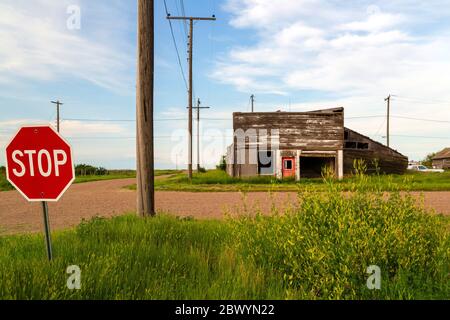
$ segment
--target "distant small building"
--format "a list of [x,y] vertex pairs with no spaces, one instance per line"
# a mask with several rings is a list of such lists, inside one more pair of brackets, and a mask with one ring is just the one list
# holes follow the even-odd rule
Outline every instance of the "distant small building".
[[270,175],[280,179],[292,177],[296,179],[321,177],[323,168],[327,167],[339,178],[352,173],[354,160],[362,159],[366,163],[368,172],[393,173],[401,174],[406,171],[408,163],[407,157],[392,149],[344,126],[344,108],[336,108],[307,112],[277,112],[233,113],[234,142],[227,150],[227,173],[234,177],[245,177],[263,175]]
[[450,169],[450,148],[445,148],[445,149],[437,153],[433,159],[432,162],[433,167],[439,169]]

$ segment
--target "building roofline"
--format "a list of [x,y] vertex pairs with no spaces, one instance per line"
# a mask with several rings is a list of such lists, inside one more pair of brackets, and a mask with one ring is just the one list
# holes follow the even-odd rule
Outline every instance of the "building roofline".
[[310,111],[294,112],[277,111],[263,112],[233,112],[233,116],[242,114],[244,115],[248,115],[252,114],[257,115],[272,115],[276,114],[289,115],[289,114],[296,115],[320,114],[334,114],[341,113],[345,112],[343,107],[338,107],[340,108],[332,108],[317,110]]
[[399,155],[408,159],[408,157],[402,154],[398,151],[384,144],[374,140],[369,137],[358,132],[347,127],[344,127],[344,130],[347,130],[357,134],[369,140],[373,143],[389,149],[395,153]]
[[437,153],[433,158],[433,160],[438,160],[450,158],[450,148],[444,148],[444,149]]

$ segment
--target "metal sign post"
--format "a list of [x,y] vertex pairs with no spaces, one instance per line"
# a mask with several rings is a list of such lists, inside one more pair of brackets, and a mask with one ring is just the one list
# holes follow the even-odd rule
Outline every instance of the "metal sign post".
[[53,257],[52,248],[51,238],[50,227],[48,211],[48,203],[45,201],[42,202],[43,212],[44,224],[46,241],[47,253],[47,254],[49,261],[52,261]]

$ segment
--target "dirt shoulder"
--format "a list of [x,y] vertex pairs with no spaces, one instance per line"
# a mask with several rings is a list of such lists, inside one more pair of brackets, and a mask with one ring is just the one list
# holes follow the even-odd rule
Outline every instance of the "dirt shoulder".
[[[134,212],[136,207],[136,192],[124,188],[136,182],[134,178],[120,180],[100,181],[73,185],[58,203],[49,203],[51,225],[54,231],[76,226],[84,219],[88,220],[95,216],[110,217]],[[269,212],[272,205],[281,210],[296,203],[297,194],[292,192],[280,192],[271,194],[259,192],[243,194],[238,192],[212,192],[202,193],[163,191],[157,191],[156,196],[156,207],[158,211],[173,214],[179,216],[190,216],[201,219],[218,219],[223,218],[225,213],[237,214],[248,208],[258,208],[265,213]],[[17,191],[0,192],[0,234],[7,234],[27,232],[40,232],[42,228],[42,212],[40,203],[27,203]],[[423,193],[425,206],[438,212],[450,215],[450,192],[413,192],[418,199]]]

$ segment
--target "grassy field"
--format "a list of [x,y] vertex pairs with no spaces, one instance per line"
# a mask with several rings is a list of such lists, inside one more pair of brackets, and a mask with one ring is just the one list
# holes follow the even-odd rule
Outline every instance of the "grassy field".
[[[136,177],[136,174],[121,173],[119,174],[111,173],[113,174],[105,175],[94,175],[80,176],[76,177],[76,179],[74,183],[82,183],[98,181],[110,180],[121,179],[133,178]],[[0,174],[0,192],[3,191],[8,191],[13,190],[13,186],[6,180],[6,176],[4,174]]]
[[[292,179],[284,180],[280,180],[267,176],[263,176],[239,179],[228,176],[224,171],[216,170],[212,170],[205,173],[194,173],[192,182],[189,181],[184,173],[175,174],[170,177],[156,181],[156,190],[175,191],[206,192],[222,192],[241,191],[264,192],[271,191],[275,192],[280,191],[290,191],[294,192],[308,190],[314,190],[321,191],[327,187],[322,178],[316,179],[302,179],[299,183]],[[450,172],[440,173],[420,173],[410,172],[404,175],[393,175],[367,176],[366,183],[369,188],[373,185],[378,185],[382,187],[384,191],[402,190],[403,191],[450,191]],[[354,182],[357,177],[355,176],[345,178],[344,180],[337,182],[342,188],[348,191],[352,190]],[[136,189],[136,185],[132,185],[127,188]]]
[[[97,175],[77,176],[75,182],[76,183],[82,183],[98,181],[111,180],[132,178],[136,178],[136,172],[132,170],[113,170],[107,175]],[[6,179],[4,172],[0,172],[0,191],[8,191],[13,189],[12,185],[10,185]],[[158,177],[160,176],[180,174],[182,172],[175,170],[156,170],[154,175]]]
[[[135,178],[136,176],[136,171],[132,170],[113,170],[107,175],[96,175],[80,176],[76,177],[75,183],[81,183],[97,181],[110,180],[122,179]],[[155,177],[167,176],[181,174],[181,171],[177,170],[155,170]]]
[[[339,185],[327,181],[327,192],[323,194],[304,194],[299,209],[263,217],[251,209],[240,217],[230,217],[224,221],[198,221],[165,216],[143,219],[130,215],[109,220],[99,219],[84,223],[75,229],[53,234],[55,260],[51,263],[46,262],[43,235],[8,236],[0,238],[0,299],[448,299],[450,295],[450,218],[428,214],[416,206],[413,199],[394,193],[387,199],[381,193],[367,192],[361,179],[355,185],[355,194],[344,196]],[[66,267],[77,264],[81,269],[81,291],[68,291]],[[381,290],[369,290],[365,284],[369,276],[366,272],[369,265],[378,265],[381,270]]]

